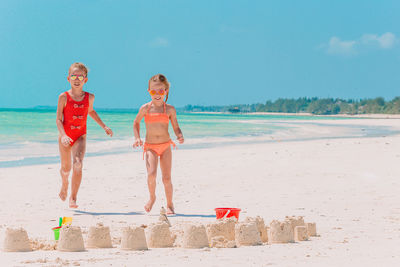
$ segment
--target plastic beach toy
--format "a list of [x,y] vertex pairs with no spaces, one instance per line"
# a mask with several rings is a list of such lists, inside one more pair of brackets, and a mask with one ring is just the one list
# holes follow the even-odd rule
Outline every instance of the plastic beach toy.
[[238,220],[239,218],[239,214],[241,210],[242,209],[236,208],[215,208],[216,216],[217,219],[227,218],[235,216]]
[[61,227],[61,226],[57,227],[52,228],[53,232],[54,232],[54,236],[55,240],[59,240],[59,235]]
[[71,225],[72,223],[72,217],[63,217],[62,221],[62,225]]

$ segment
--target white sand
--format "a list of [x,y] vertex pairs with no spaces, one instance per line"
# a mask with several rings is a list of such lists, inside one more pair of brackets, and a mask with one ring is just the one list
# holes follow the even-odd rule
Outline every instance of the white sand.
[[[206,216],[214,214],[214,208],[224,206],[241,208],[240,221],[249,216],[261,216],[267,225],[274,219],[283,220],[288,215],[304,216],[305,222],[316,222],[318,236],[304,242],[243,247],[232,249],[215,249],[154,248],[147,251],[123,251],[115,243],[112,249],[91,249],[78,253],[41,250],[27,253],[13,253],[0,252],[0,262],[5,266],[33,266],[70,264],[88,266],[131,265],[133,261],[138,266],[314,266],[397,266],[400,261],[400,232],[399,228],[400,218],[400,136],[378,136],[369,138],[332,139],[234,145],[214,148],[190,150],[180,149],[173,152],[173,174],[175,207],[178,216],[169,218],[172,224],[182,221],[209,223],[216,219]],[[73,225],[80,225],[84,234],[99,221],[110,227],[112,239],[121,238],[121,228],[133,224],[149,224],[158,220],[160,207],[166,205],[161,178],[157,180],[157,201],[150,215],[143,215],[143,206],[147,200],[146,172],[140,151],[127,154],[87,157],[84,163],[84,176],[78,197],[79,211],[69,211],[66,204],[58,200],[58,194],[60,185],[59,164],[52,164],[0,169],[0,232],[10,225],[19,225],[26,229],[30,238],[53,238],[51,228],[57,225],[59,216],[74,216]],[[363,119],[355,120],[318,122],[328,132],[331,124],[355,124],[368,126],[381,125],[399,129],[400,119]]]

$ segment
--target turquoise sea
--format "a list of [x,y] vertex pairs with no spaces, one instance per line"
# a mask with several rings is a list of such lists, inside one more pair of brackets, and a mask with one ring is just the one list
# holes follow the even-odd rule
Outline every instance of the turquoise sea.
[[[372,128],[357,126],[331,126],[331,131],[319,130],[321,122],[328,120],[346,120],[346,118],[334,117],[296,116],[252,114],[217,114],[195,113],[178,113],[178,121],[185,137],[185,144],[179,146],[179,149],[188,149],[226,145],[230,145],[238,142],[246,143],[286,141],[314,138],[328,138],[362,136],[385,135],[390,134],[390,130],[382,128]],[[29,109],[0,109],[0,167],[9,167],[36,164],[53,163],[59,161],[57,140],[58,134],[56,123],[55,110]],[[114,132],[114,136],[110,139],[103,130],[88,116],[88,133],[87,156],[115,153],[137,153],[141,151],[132,149],[133,137],[132,124],[137,112],[132,111],[110,110],[96,110],[101,118]],[[176,139],[172,130],[170,128],[171,139]],[[144,124],[141,128],[143,137]]]

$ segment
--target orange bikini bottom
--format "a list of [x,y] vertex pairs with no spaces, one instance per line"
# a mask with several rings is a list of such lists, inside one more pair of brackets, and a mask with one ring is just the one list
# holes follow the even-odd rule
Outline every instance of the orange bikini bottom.
[[173,148],[177,148],[176,147],[175,143],[171,140],[168,141],[168,142],[156,144],[150,144],[145,142],[144,145],[143,158],[144,160],[144,155],[146,151],[151,150],[155,152],[158,156],[161,156],[167,148],[168,149],[172,144]]

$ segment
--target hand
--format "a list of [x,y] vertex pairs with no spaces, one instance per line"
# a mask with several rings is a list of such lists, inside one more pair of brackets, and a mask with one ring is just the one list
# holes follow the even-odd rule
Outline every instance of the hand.
[[177,136],[178,142],[181,144],[185,143],[184,142],[184,138],[182,134],[181,134]]
[[136,138],[138,139],[135,139],[133,146],[135,148],[143,146],[143,142],[140,138]]
[[71,144],[73,141],[70,137],[66,135],[62,135],[61,137],[61,141],[60,139],[62,145],[66,147],[70,145],[71,145]]
[[104,129],[107,135],[109,135],[111,138],[113,136],[113,132],[109,127],[105,126]]

